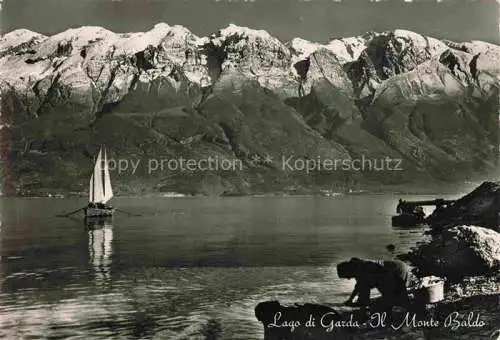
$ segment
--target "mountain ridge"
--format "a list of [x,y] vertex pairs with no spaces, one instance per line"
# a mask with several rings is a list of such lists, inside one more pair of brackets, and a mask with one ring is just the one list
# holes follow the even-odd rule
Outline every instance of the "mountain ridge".
[[[324,44],[296,38],[284,43],[263,30],[256,30],[232,24],[207,37],[198,37],[181,25],[170,26],[161,22],[149,31],[133,33],[115,33],[101,27],[87,26],[70,29],[52,36],[46,36],[23,29],[10,32],[0,37],[0,55],[5,56],[14,52],[18,55],[29,52],[35,45],[41,48],[27,62],[35,64],[48,58],[69,57],[70,50],[64,56],[64,46],[79,49],[89,59],[93,58],[87,51],[99,48],[113,48],[113,54],[124,55],[145,51],[149,45],[156,47],[169,41],[164,48],[170,47],[169,53],[177,49],[194,54],[192,61],[186,56],[168,54],[168,58],[178,65],[191,61],[193,64],[206,62],[206,60],[196,60],[197,56],[204,59],[210,56],[203,54],[203,46],[210,45],[223,49],[218,53],[228,53],[223,63],[219,66],[223,68],[238,67],[242,70],[255,73],[260,68],[265,68],[269,77],[269,70],[273,71],[273,64],[271,60],[246,59],[240,55],[255,45],[271,53],[275,49],[277,60],[284,59],[275,71],[297,79],[301,77],[293,66],[306,60],[321,48],[332,52],[341,64],[356,63],[350,69],[366,68],[368,64],[378,64],[371,58],[380,58],[377,54],[377,48],[383,50],[392,49],[391,54],[401,54],[404,59],[403,53],[407,53],[405,44],[412,48],[414,53],[408,59],[416,56],[417,60],[399,61],[406,68],[389,71],[380,69],[364,71],[375,75],[374,79],[364,79],[365,83],[375,82],[379,83],[393,75],[411,70],[429,58],[450,49],[476,54],[494,49],[493,53],[498,54],[499,46],[479,41],[456,43],[423,36],[413,32],[398,29],[380,33],[371,32],[355,37],[336,39]],[[201,70],[193,68],[190,80],[204,87],[214,83],[214,79]],[[277,85],[264,78],[260,84],[276,90]],[[6,76],[10,72],[2,72],[2,76]],[[387,69],[389,65],[379,65]],[[254,57],[256,52],[249,55]],[[380,42],[374,40],[386,40]]]
[[[4,175],[12,190],[37,190],[45,176],[53,177],[53,167],[71,168],[70,178],[63,188],[82,189],[77,183],[86,171],[74,169],[84,165],[98,142],[107,142],[120,154],[132,153],[144,158],[166,154],[172,156],[187,153],[198,159],[205,153],[221,155],[243,161],[246,169],[230,174],[159,174],[153,178],[142,174],[138,179],[158,191],[173,186],[182,192],[226,193],[282,190],[293,187],[331,187],[332,183],[359,182],[398,182],[461,179],[491,171],[497,161],[498,95],[500,68],[500,46],[478,41],[460,42],[443,41],[404,30],[365,34],[357,37],[333,39],[325,45],[296,38],[284,43],[265,31],[230,25],[206,37],[198,37],[182,26],[160,23],[147,32],[115,33],[100,27],[87,26],[71,29],[49,37],[27,30],[16,30],[0,37],[0,88],[2,95],[2,126],[13,138],[3,141],[9,160],[3,159],[4,164],[16,162]],[[278,164],[256,165],[249,162],[251,155],[270,155],[277,160],[285,151],[306,158],[319,156],[352,159],[363,155],[401,157],[407,164],[404,174],[347,173],[343,171],[334,173],[300,174],[283,171]],[[122,143],[117,140],[138,131],[141,137]],[[39,153],[50,155],[50,161],[40,159]],[[446,123],[455,128],[465,128],[464,133],[449,128]],[[135,177],[129,176],[123,182],[132,182]],[[54,177],[49,186],[59,185]],[[271,179],[279,184],[266,186]]]

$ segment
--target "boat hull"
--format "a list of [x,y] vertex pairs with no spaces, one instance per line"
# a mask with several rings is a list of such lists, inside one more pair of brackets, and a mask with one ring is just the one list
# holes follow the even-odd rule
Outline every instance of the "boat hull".
[[418,215],[412,214],[400,214],[402,215],[397,215],[392,217],[392,226],[395,227],[412,227],[419,226],[425,224],[425,218],[422,217]]
[[109,217],[113,216],[114,210],[113,208],[94,208],[89,207],[85,209],[85,215],[90,218],[93,217]]

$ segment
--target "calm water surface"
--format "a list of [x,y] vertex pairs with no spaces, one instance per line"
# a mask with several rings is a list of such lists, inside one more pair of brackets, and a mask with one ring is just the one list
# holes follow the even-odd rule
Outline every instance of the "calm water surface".
[[262,330],[253,313],[256,303],[270,299],[278,299],[283,303],[299,302],[338,303],[344,300],[352,288],[353,282],[338,279],[334,270],[335,263],[355,256],[373,258],[391,258],[384,246],[392,242],[401,253],[422,239],[421,230],[395,230],[390,227],[390,215],[394,210],[397,197],[376,195],[355,195],[332,198],[297,197],[197,198],[116,198],[112,203],[123,210],[143,214],[140,218],[117,213],[111,226],[90,230],[86,229],[81,218],[59,218],[55,215],[73,210],[87,203],[83,199],[5,198],[0,199],[1,228],[0,233],[0,338],[17,339],[49,338],[54,339],[205,339],[208,334],[217,334],[217,339],[261,339]]

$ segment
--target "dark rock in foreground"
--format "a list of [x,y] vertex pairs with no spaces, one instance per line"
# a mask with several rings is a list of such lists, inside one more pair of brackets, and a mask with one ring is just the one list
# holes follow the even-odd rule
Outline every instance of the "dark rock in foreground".
[[[448,301],[459,301],[460,299],[469,298],[473,296],[483,295],[500,294],[500,271],[495,275],[491,276],[480,276],[468,277],[453,285],[449,285],[446,293]],[[500,300],[499,303],[500,306]]]
[[453,279],[460,279],[466,276],[489,274],[497,272],[500,268],[500,233],[486,228],[471,226],[461,226],[450,229],[444,231],[440,234],[433,237],[432,241],[413,250],[410,254],[401,256],[414,264],[421,275],[435,275],[447,277]]
[[500,207],[500,184],[492,182],[485,182],[470,193],[455,201],[454,204],[448,206],[448,207],[436,210],[428,219],[428,223],[436,230],[440,230],[461,225],[472,225],[496,229],[498,230]]
[[[500,326],[500,295],[498,283],[490,285],[491,291],[476,295],[472,294],[455,299],[447,299],[428,308],[420,314],[405,311],[394,313],[391,321],[386,319],[385,325],[379,324],[378,314],[372,313],[368,322],[364,323],[355,321],[361,315],[355,310],[345,311],[335,310],[328,306],[313,304],[295,305],[290,307],[284,306],[276,301],[270,301],[259,303],[255,310],[256,317],[264,326],[264,340],[308,340],[312,339],[317,340],[331,339],[340,340],[347,339],[351,340],[364,339],[405,339],[409,340],[424,339],[442,340],[455,339],[489,339]],[[315,319],[315,327],[307,327],[306,322],[311,319]],[[455,293],[464,287],[453,286],[448,289]],[[285,325],[286,320],[289,326],[292,322],[300,322],[292,331],[291,327]],[[274,316],[281,312],[279,321],[275,323]],[[284,325],[283,327],[275,327],[272,323]],[[320,324],[323,317],[324,327]]]

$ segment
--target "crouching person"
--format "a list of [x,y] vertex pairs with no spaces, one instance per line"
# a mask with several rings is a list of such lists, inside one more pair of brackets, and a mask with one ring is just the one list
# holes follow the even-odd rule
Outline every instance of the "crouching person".
[[367,306],[370,301],[370,289],[377,288],[381,294],[381,302],[384,309],[389,310],[394,306],[402,306],[407,307],[409,300],[407,289],[410,283],[410,269],[404,262],[395,260],[385,261],[381,261],[365,260],[357,258],[351,258],[351,260],[337,264],[337,271],[339,278],[356,279],[356,284],[350,298],[344,303],[348,305],[353,304],[354,299],[358,296],[357,305],[362,306]]

